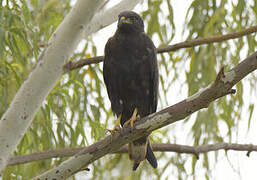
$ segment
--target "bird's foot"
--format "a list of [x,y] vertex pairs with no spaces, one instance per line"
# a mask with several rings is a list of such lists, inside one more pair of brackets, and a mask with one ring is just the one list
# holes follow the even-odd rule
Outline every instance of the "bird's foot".
[[120,129],[120,125],[118,124],[117,123],[113,129],[105,129],[112,135]]
[[112,129],[105,129],[112,135],[120,129],[120,125],[121,115],[120,115],[117,120],[119,121],[116,123],[114,128]]
[[133,112],[133,114],[129,120],[124,123],[125,126],[126,124],[126,126],[130,124],[131,127],[134,127],[134,122],[139,119],[140,119],[140,116],[138,114],[138,110],[136,107]]

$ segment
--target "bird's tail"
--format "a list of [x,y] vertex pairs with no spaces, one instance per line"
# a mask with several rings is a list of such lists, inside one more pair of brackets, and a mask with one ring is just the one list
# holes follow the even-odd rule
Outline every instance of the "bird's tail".
[[157,161],[155,156],[151,148],[150,143],[148,139],[148,137],[144,137],[130,143],[129,144],[129,157],[133,162],[133,171],[135,171],[138,167],[141,161],[147,159],[150,164],[151,164],[153,168],[156,168],[157,166]]
[[158,166],[157,161],[157,160],[152,150],[149,140],[148,139],[147,147],[146,158],[153,168],[157,168],[157,164]]

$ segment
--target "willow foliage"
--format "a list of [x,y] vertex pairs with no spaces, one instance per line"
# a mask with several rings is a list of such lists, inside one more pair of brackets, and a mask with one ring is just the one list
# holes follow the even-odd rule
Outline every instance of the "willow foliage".
[[[105,130],[108,124],[115,124],[115,118],[111,112],[102,78],[102,64],[94,64],[64,74],[52,90],[36,115],[31,125],[14,154],[19,155],[48,150],[69,147],[87,146],[106,136]],[[27,0],[1,0],[0,6],[0,118],[8,107],[20,86],[36,64],[39,54],[47,44],[49,38],[71,8],[73,2],[69,0]],[[173,91],[185,98],[195,93],[200,89],[209,85],[215,78],[220,68],[224,65],[228,70],[249,54],[253,52],[257,44],[253,34],[240,38],[219,43],[204,45],[192,48],[181,49],[174,52],[159,54],[158,58],[160,73],[160,79],[159,110],[178,101]],[[240,30],[256,24],[257,16],[257,0],[241,0],[236,2],[229,0],[218,1],[214,0],[193,0],[188,8],[183,28],[183,38],[187,40],[224,34]],[[242,84],[247,83],[254,89],[256,77],[252,74],[248,80],[238,83],[236,87],[237,91],[236,96],[226,96],[211,104],[209,108],[198,112],[184,121],[184,126],[191,124],[190,131],[185,134],[192,143],[187,145],[199,145],[227,140],[231,142],[237,131],[238,123],[244,119],[241,115],[244,107],[249,111],[248,126],[251,124],[252,114],[255,107],[254,101],[250,99],[250,104],[244,104],[243,97],[244,89]],[[137,179],[150,177],[156,179],[169,179],[170,174],[179,179],[195,178],[197,173],[195,156],[173,153],[156,153],[160,165],[158,169],[154,170],[143,163],[135,174],[128,170],[129,161],[126,154],[108,155],[93,163],[89,166],[90,172],[80,173],[72,178],[77,179],[83,176],[89,179]],[[170,0],[147,0],[137,6],[147,7],[139,12],[145,21],[147,34],[160,46],[172,44],[177,31],[174,21],[174,11],[175,5]],[[39,161],[8,167],[2,174],[2,179],[29,179],[61,163],[67,158],[56,158],[48,160]],[[99,55],[97,51],[97,43],[93,36],[81,42],[79,47],[70,60],[76,61],[85,57],[92,57]],[[152,138],[154,142],[173,143],[177,139],[175,134],[171,135],[172,127],[171,126],[153,132]],[[207,153],[200,162],[204,168],[204,176],[207,180],[211,164]],[[220,132],[220,124],[225,124],[226,134]],[[113,1],[109,1],[106,6],[101,8],[105,8]],[[219,153],[215,153],[216,161]],[[190,167],[186,166],[190,162]]]

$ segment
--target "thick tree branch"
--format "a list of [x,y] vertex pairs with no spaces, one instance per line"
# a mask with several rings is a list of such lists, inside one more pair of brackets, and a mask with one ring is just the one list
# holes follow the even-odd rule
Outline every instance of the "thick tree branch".
[[[85,37],[111,23],[112,23],[120,10],[131,9],[140,1],[136,0],[123,0],[114,7],[103,12],[95,13],[102,1],[98,0],[78,0],[69,13],[55,31],[52,35],[44,50],[41,53],[38,60],[38,63],[35,68],[30,74],[27,79],[22,85],[16,95],[6,112],[1,118],[0,123],[0,172],[5,168],[8,158],[15,149],[17,145],[29,126],[35,114],[41,105],[43,101],[55,84],[56,82],[63,73],[63,66],[67,61],[83,36]],[[93,22],[91,20],[93,16]]]
[[197,111],[203,108],[207,108],[210,103],[219,98],[228,94],[235,93],[232,87],[248,74],[255,70],[257,67],[257,52],[255,52],[235,67],[226,73],[224,73],[224,67],[220,70],[215,81],[207,87],[190,97],[174,105],[136,121],[134,128],[129,127],[125,127],[111,136],[107,136],[107,137],[83,149],[82,151],[61,164],[59,166],[52,169],[42,175],[35,178],[36,180],[50,178],[66,178],[79,171],[84,167],[86,167],[91,163],[109,153],[114,152],[119,149],[124,145],[134,140],[147,135],[154,130],[158,129],[167,125],[183,119],[188,116]]
[[[242,151],[253,152],[257,151],[257,145],[245,144],[226,143],[220,142],[222,143],[219,143],[207,145],[195,146],[197,147],[184,145],[175,144],[155,143],[151,145],[153,149],[153,151],[158,152],[173,152],[190,154],[194,154],[197,156],[201,153],[206,153],[211,151],[224,150],[229,150]],[[78,153],[85,148],[81,147],[79,148],[68,148],[56,150],[50,150],[42,152],[33,153],[31,154],[18,156],[10,158],[7,164],[9,166],[15,165],[32,162],[33,161],[43,160],[52,158],[56,158],[69,157],[74,155]],[[128,146],[126,145],[116,151],[112,153],[127,153],[128,151]]]
[[[225,41],[231,39],[239,38],[243,36],[248,35],[252,33],[257,32],[257,26],[253,26],[246,29],[236,32],[231,33],[224,35],[217,36],[205,38],[201,38],[189,41],[186,41],[172,45],[165,46],[157,48],[157,53],[161,53],[175,51],[182,48],[187,48],[201,45],[206,44],[210,44],[212,43]],[[64,67],[65,72],[68,72],[75,69],[80,68],[86,65],[95,64],[99,63],[103,61],[103,56],[96,56],[98,57],[94,57],[78,60],[80,61],[74,62],[68,62]]]
[[25,133],[31,122],[35,114],[41,105],[43,101],[55,84],[56,82],[63,73],[63,69],[62,68],[69,58],[81,39],[85,28],[89,23],[102,1],[98,0],[78,0],[72,9],[55,31],[49,41],[47,46],[41,53],[39,57],[38,62],[35,68],[24,82],[18,91],[7,110],[1,118],[0,123],[0,173],[5,167],[8,159]]

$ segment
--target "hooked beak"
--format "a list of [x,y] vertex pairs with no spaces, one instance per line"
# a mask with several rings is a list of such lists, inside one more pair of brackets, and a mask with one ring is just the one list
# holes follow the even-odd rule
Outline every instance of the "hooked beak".
[[128,18],[127,18],[124,16],[122,16],[119,21],[120,24],[132,24],[132,21]]

